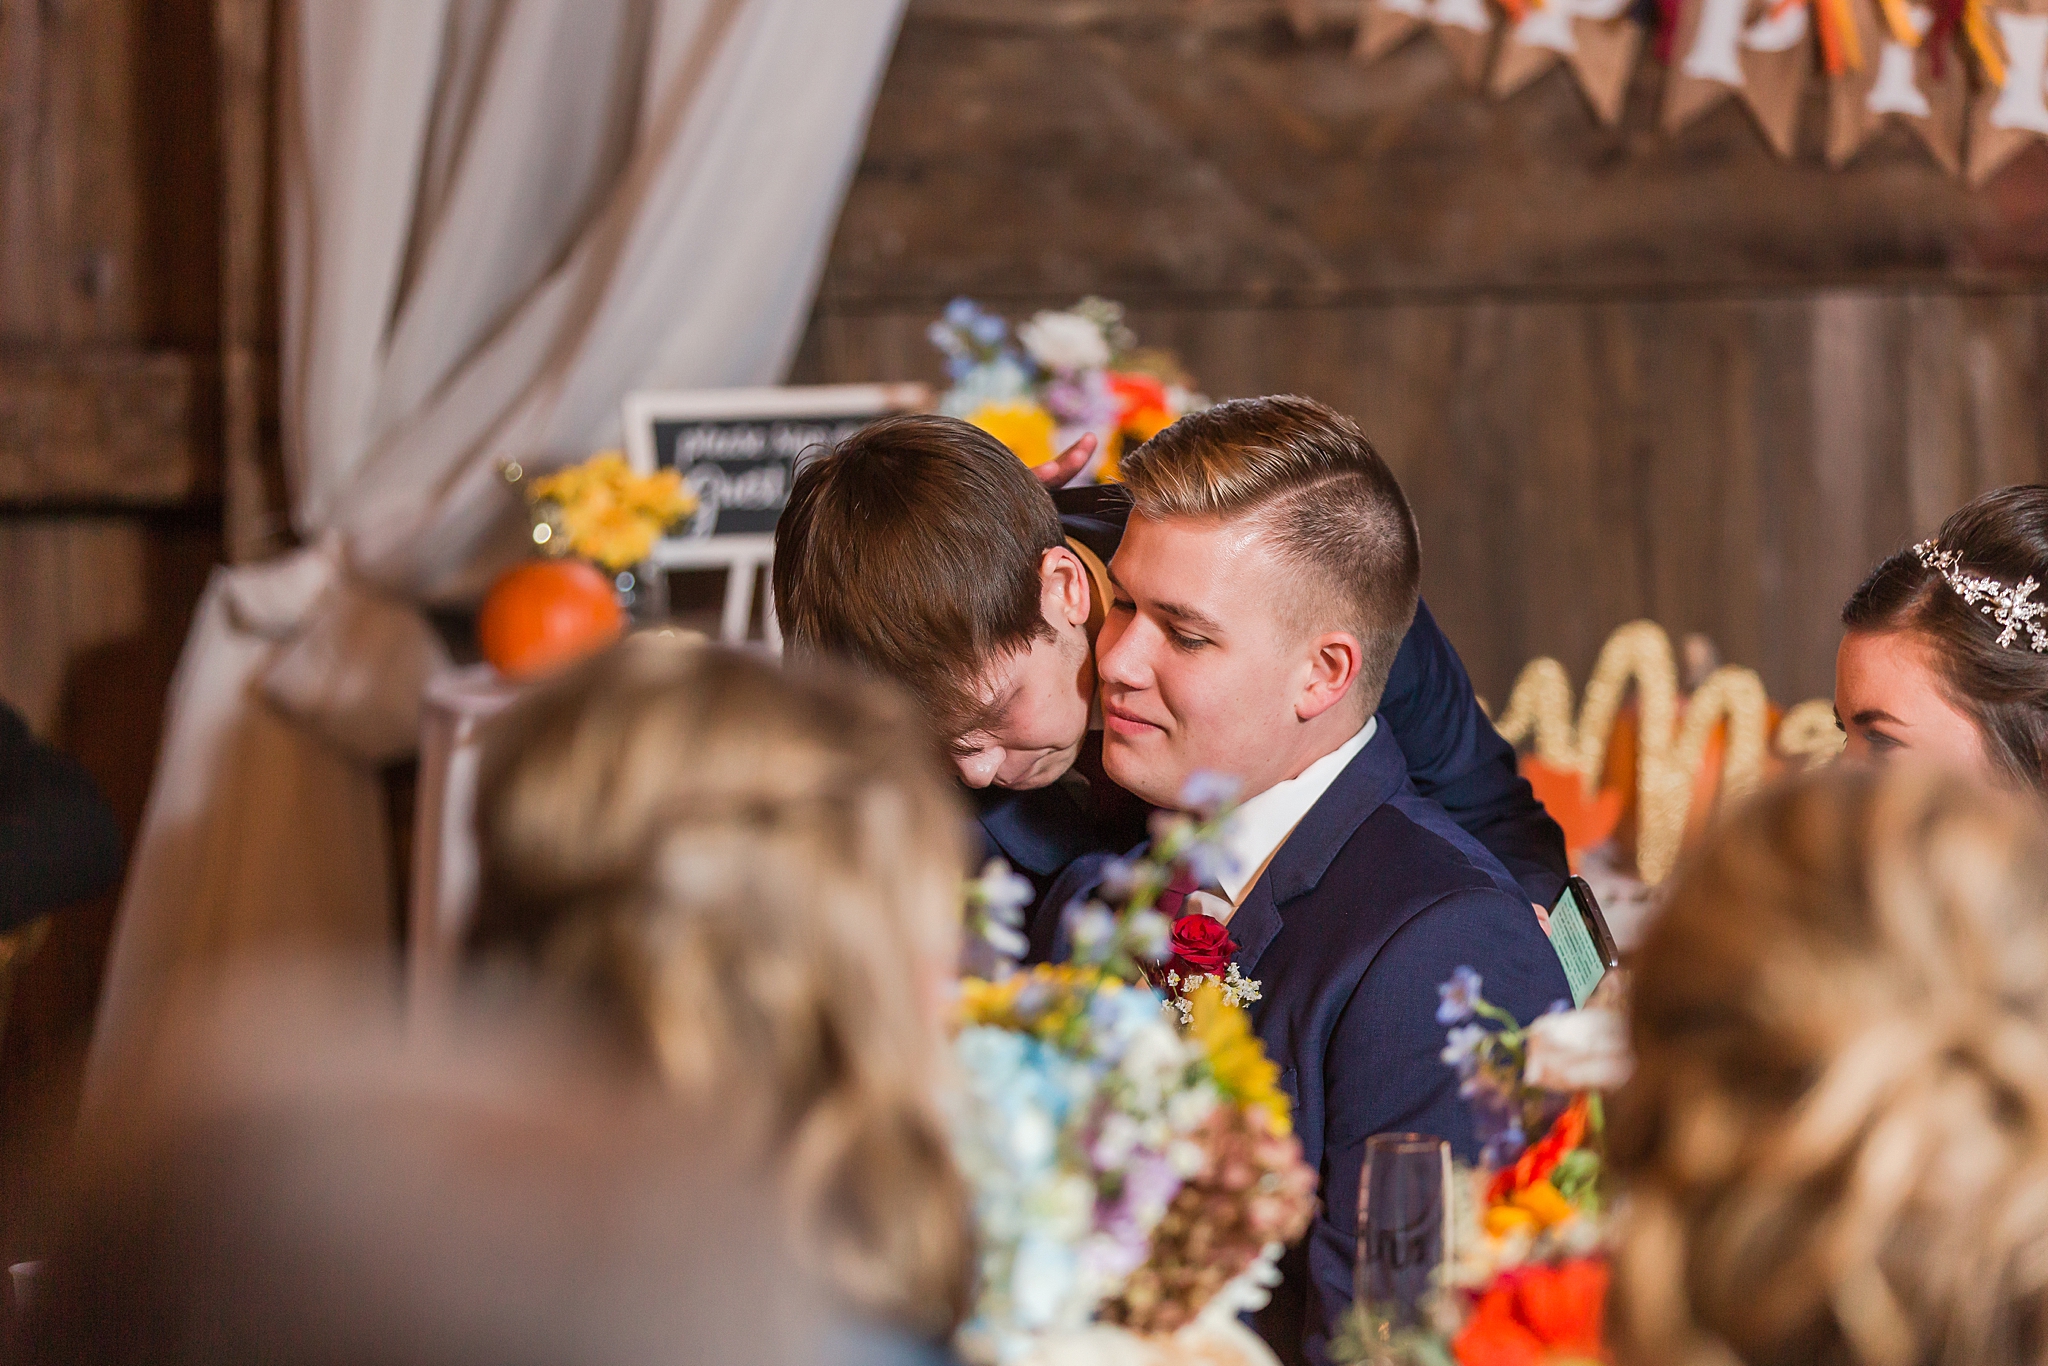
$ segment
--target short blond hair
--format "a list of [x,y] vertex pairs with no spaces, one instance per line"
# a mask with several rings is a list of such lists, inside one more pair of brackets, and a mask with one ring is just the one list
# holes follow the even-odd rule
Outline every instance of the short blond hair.
[[677,1093],[716,1108],[769,1163],[789,1203],[795,1247],[854,1308],[936,1340],[948,1337],[968,1307],[972,1261],[967,1199],[935,1107],[946,1046],[934,996],[957,961],[966,815],[946,778],[937,743],[892,688],[825,667],[791,671],[733,652],[641,637],[582,666],[522,705],[490,739],[477,809],[482,866],[475,953],[532,964],[541,982],[580,1000]]
[[1683,869],[1638,958],[1632,1004],[1636,1075],[1614,1103],[1610,1158],[1627,1194],[1610,1334],[1624,1366],[1831,1363],[1891,1366],[1993,1366],[2037,1362],[2048,1348],[2048,830],[2030,800],[1945,775],[1895,768],[1883,773],[1837,768],[1772,791],[1731,818]]
[[1419,537],[1412,511],[1394,475],[1353,421],[1312,400],[1291,395],[1229,401],[1178,420],[1123,460],[1120,472],[1138,514],[1151,519],[1258,519],[1308,590],[1283,604],[1307,632],[1337,625],[1356,635],[1364,651],[1359,688],[1368,714],[1376,708],[1401,642],[1413,622],[1419,598],[1420,564]]

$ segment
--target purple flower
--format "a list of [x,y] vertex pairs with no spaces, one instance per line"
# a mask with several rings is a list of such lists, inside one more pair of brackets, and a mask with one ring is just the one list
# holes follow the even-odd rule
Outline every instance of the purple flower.
[[1469,966],[1461,966],[1454,971],[1450,980],[1439,985],[1440,1003],[1435,1017],[1440,1025],[1449,1026],[1468,1020],[1476,1013],[1477,1004],[1481,997],[1482,980],[1479,974]]
[[1490,1167],[1504,1166],[1519,1156],[1527,1141],[1519,1111],[1512,1098],[1490,1087],[1468,1082],[1475,1136],[1482,1144],[1481,1163]]

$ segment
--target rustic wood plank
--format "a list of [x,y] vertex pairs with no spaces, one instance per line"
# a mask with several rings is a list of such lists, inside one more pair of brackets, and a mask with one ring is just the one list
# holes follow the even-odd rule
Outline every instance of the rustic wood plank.
[[1638,71],[1620,129],[1601,129],[1562,71],[1501,103],[1460,88],[1441,45],[1418,40],[1366,69],[1350,60],[1342,24],[1304,43],[1281,20],[1209,29],[1149,6],[1087,6],[1087,24],[1048,22],[1042,0],[913,1],[824,277],[825,312],[885,310],[963,292],[1003,300],[1100,291],[1132,303],[1337,302],[1456,293],[1722,292],[1906,283],[2010,287],[2048,281],[2048,150],[2037,149],[1983,193],[1967,192],[1907,140],[1881,140],[1843,172],[1827,169],[1822,154],[1825,93],[1815,81],[1796,159],[1781,164],[1733,102],[1673,139],[1654,131],[1662,71],[1647,60]]
[[0,352],[0,502],[16,505],[47,503],[177,504],[211,492],[211,385],[216,374],[210,359],[174,352],[104,349],[78,352]]
[[[146,798],[158,748],[164,698],[196,600],[220,551],[218,525],[212,517],[176,514],[0,515],[0,697],[24,711],[37,731],[85,764],[132,838]],[[39,1142],[61,1139],[70,1130],[76,1086],[97,999],[115,906],[113,895],[56,914],[52,934],[17,985],[0,1061],[0,1171],[0,1208],[12,1209],[9,1183],[21,1175],[20,1157]]]
[[281,454],[276,437],[275,295],[272,137],[274,0],[214,0],[220,90],[221,224],[220,246],[224,512],[228,553],[233,562],[255,561],[280,548],[286,526]]

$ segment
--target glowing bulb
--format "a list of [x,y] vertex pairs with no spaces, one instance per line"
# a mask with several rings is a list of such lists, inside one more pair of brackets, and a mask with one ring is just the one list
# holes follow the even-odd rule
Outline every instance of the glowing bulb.
[[535,545],[545,545],[551,540],[553,533],[552,528],[546,523],[539,523],[534,526],[532,536]]

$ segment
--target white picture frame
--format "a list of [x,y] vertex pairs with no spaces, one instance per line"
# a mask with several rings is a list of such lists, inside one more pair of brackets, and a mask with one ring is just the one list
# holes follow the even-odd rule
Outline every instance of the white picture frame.
[[[728,572],[719,637],[730,644],[747,639],[757,577],[767,574],[773,560],[773,527],[797,468],[808,453],[831,446],[867,422],[890,413],[929,409],[932,392],[923,384],[856,384],[630,392],[622,402],[625,443],[629,463],[642,474],[678,467],[699,499],[699,512],[657,544],[648,561],[654,569],[723,568]],[[779,649],[780,642],[771,590],[763,619],[769,645]]]

